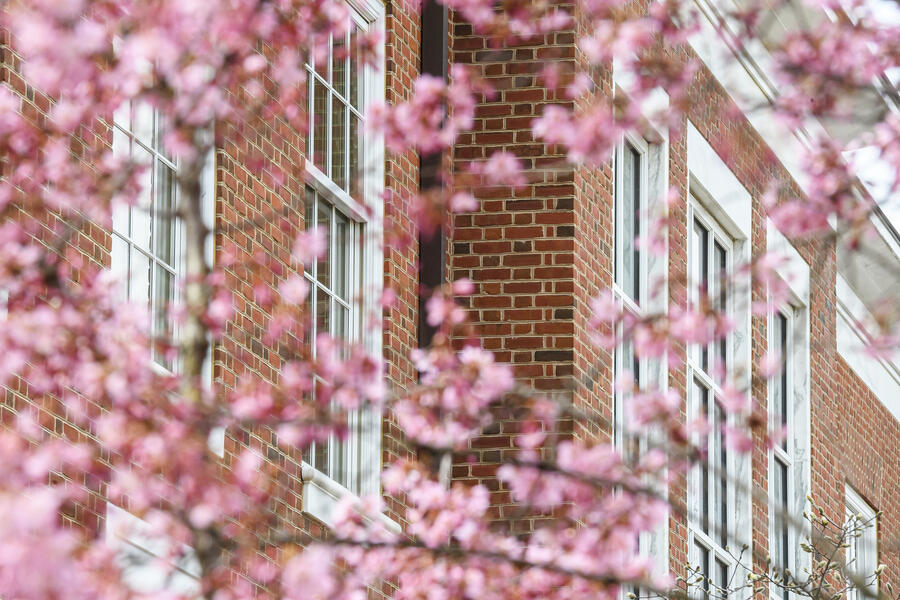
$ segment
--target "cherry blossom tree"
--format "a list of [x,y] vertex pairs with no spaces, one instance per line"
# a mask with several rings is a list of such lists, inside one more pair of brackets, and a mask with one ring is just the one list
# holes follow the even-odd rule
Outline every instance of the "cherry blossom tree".
[[[629,421],[632,431],[650,436],[653,447],[637,456],[567,437],[560,422],[595,418],[516,383],[512,370],[480,347],[456,298],[473,293],[471,282],[458,281],[433,291],[426,307],[428,324],[438,329],[432,346],[412,353],[420,384],[402,392],[386,388],[381,362],[322,333],[310,341],[309,287],[300,269],[323,252],[322,233],[312,228],[297,234],[292,255],[298,270],[284,276],[277,294],[260,287],[256,300],[269,315],[262,338],[288,357],[276,384],[259,377],[228,388],[204,383],[204,360],[234,313],[226,269],[280,268],[263,255],[247,266],[226,246],[212,265],[205,250],[211,232],[202,215],[204,159],[229,126],[276,119],[303,133],[306,62],[349,26],[347,8],[338,0],[11,0],[4,3],[3,26],[10,35],[10,54],[34,93],[50,99],[46,115],[34,114],[18,91],[0,86],[0,147],[5,160],[0,190],[0,285],[6,296],[6,315],[0,327],[0,383],[32,400],[3,413],[0,471],[0,597],[15,600],[60,598],[195,597],[361,598],[385,581],[399,598],[617,598],[624,584],[670,596],[677,582],[638,551],[637,537],[665,523],[671,508],[661,490],[667,479],[705,457],[695,438],[711,426],[703,420],[683,423],[676,391],[638,386],[625,375],[615,385],[631,394]],[[526,537],[492,527],[487,489],[448,484],[446,469],[411,459],[391,465],[382,475],[383,492],[406,502],[402,534],[383,525],[381,496],[343,500],[329,534],[320,540],[278,521],[274,509],[284,489],[278,466],[247,445],[225,465],[207,442],[217,429],[272,429],[284,447],[300,448],[346,434],[346,414],[363,407],[392,411],[410,445],[447,457],[491,424],[493,407],[513,398],[522,413],[521,453],[497,473],[527,516],[542,515],[544,525]],[[578,0],[576,10],[591,25],[577,43],[587,59],[584,73],[548,66],[541,76],[578,107],[549,106],[533,123],[534,137],[563,149],[570,164],[606,164],[623,135],[653,123],[679,128],[697,64],[674,61],[659,49],[678,47],[698,28],[694,3],[664,0],[637,12],[618,2]],[[802,10],[825,12],[833,18],[771,40],[764,28],[773,3],[742,3],[719,23],[745,42],[766,38],[782,94],[768,107],[786,127],[847,116],[853,96],[874,86],[896,101],[897,89],[884,84],[884,73],[900,65],[900,27],[882,23],[863,2],[803,0]],[[121,301],[117,277],[76,249],[92,228],[110,229],[119,207],[138,207],[147,164],[112,150],[112,116],[130,106],[150,106],[166,120],[160,147],[178,161],[179,204],[165,217],[179,220],[186,240],[181,302],[164,308],[179,331],[151,327],[146,305]],[[882,199],[861,192],[855,167],[844,158],[845,150],[871,146],[887,169],[900,170],[900,118],[888,112],[874,115],[863,136],[843,144],[826,135],[812,139],[802,162],[811,184],[800,198],[773,184],[768,213],[785,234],[814,240],[837,236],[854,244],[869,232],[869,217],[900,185],[896,176]],[[478,100],[494,93],[491,83],[454,64],[448,82],[423,74],[406,102],[368,107],[368,125],[383,134],[389,152],[441,153],[472,126]],[[666,361],[683,354],[685,345],[714,343],[734,329],[715,296],[699,292],[697,301],[637,319],[605,292],[592,304],[594,343],[608,350],[630,340],[638,357]],[[81,518],[99,494],[141,519],[148,537],[166,541],[163,567],[174,575],[183,560],[195,561],[200,589],[139,592],[130,586],[108,538]],[[496,46],[572,27],[574,12],[530,1],[445,0]],[[443,191],[410,198],[422,230],[439,226],[444,211],[472,211],[481,186],[523,184],[528,175],[512,153],[499,152],[460,171],[445,170]],[[726,379],[722,403],[739,424],[727,432],[735,449],[746,451],[754,430],[777,440],[739,385]],[[770,301],[753,309],[762,314],[785,300],[774,256],[765,255],[733,273],[735,286],[749,277],[768,286]],[[589,72],[615,62],[633,83],[628,96],[612,98],[593,88]],[[872,351],[889,353],[897,347],[896,306],[886,304]],[[647,217],[646,249],[664,256],[669,218],[665,209]],[[377,33],[359,33],[354,51],[374,65],[382,44]],[[286,175],[262,155],[255,167],[276,187]],[[666,109],[647,112],[657,88],[670,95]],[[386,232],[390,244],[412,243],[400,232]],[[779,360],[770,356],[761,370],[773,374]],[[57,428],[60,413],[77,429]]]

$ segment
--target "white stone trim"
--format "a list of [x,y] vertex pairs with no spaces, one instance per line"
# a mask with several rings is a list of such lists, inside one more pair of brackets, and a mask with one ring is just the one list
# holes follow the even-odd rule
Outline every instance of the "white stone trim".
[[873,357],[865,350],[869,335],[860,325],[872,317],[865,306],[841,274],[837,274],[836,279],[837,312],[836,317],[836,341],[838,355],[845,360],[893,416],[900,422],[900,368],[898,364],[899,352],[891,359]]

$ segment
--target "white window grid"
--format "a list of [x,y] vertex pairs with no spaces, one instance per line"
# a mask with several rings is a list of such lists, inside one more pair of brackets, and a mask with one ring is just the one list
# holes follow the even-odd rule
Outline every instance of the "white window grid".
[[[708,451],[706,460],[692,469],[689,479],[690,564],[698,566],[698,574],[703,575],[701,598],[724,598],[735,576],[736,560],[726,548],[735,525],[732,510],[736,505],[735,487],[732,483],[736,467],[734,455],[727,449],[723,428],[729,418],[716,398],[721,395],[721,384],[727,367],[733,363],[729,336],[722,340],[705,345],[693,345],[687,353],[690,414],[704,417],[710,425],[709,433],[697,437],[696,442]],[[726,292],[725,283],[733,272],[733,240],[702,206],[693,198],[688,207],[690,296],[693,307],[699,304],[701,287],[705,282],[708,299],[716,301],[718,310],[730,314],[733,310],[733,299]],[[723,364],[716,364],[716,356]],[[719,371],[720,376],[716,377],[714,371]]]
[[[312,356],[316,353],[315,337],[320,333],[326,333],[349,344],[359,341],[361,332],[360,305],[364,225],[349,218],[312,187],[308,187],[306,199],[306,227],[323,227],[328,238],[328,247],[325,257],[306,267],[304,274],[310,285],[311,292],[308,304],[313,315],[308,334]],[[360,430],[363,425],[361,413],[355,411],[347,415],[349,434],[343,441],[333,435],[326,443],[312,444],[305,459],[318,470],[355,493],[360,492]]]
[[[647,212],[648,202],[650,152],[648,143],[642,138],[626,135],[622,143],[617,146],[615,157],[615,264],[614,289],[619,296],[630,301],[635,310],[642,305],[647,286],[647,274],[646,253],[639,247],[638,238],[645,234],[641,227],[646,223],[645,216]],[[626,206],[626,199],[630,195],[632,207]],[[638,163],[635,170],[634,162]]]
[[[622,308],[636,317],[642,317],[648,277],[646,254],[639,248],[638,239],[643,234],[642,227],[646,222],[649,192],[650,149],[647,141],[642,138],[626,134],[616,149],[614,160],[615,194],[614,209],[614,279],[612,288],[615,298]],[[635,462],[646,449],[648,440],[635,432],[626,430],[625,405],[630,394],[626,392],[613,390],[613,441],[626,462]],[[636,356],[632,340],[623,338],[616,348],[614,354],[614,376],[616,383],[626,371],[630,371],[637,389],[644,385],[648,370],[647,360]],[[636,585],[622,587],[622,595],[632,594],[639,599],[644,592]],[[646,533],[637,540],[640,551],[644,552],[649,544]],[[625,197],[630,195],[631,207],[627,206]]]
[[[778,352],[782,358],[780,372],[769,381],[769,406],[770,420],[773,428],[782,428],[786,434],[782,442],[773,448],[770,466],[770,505],[772,513],[770,520],[769,553],[772,560],[773,572],[780,573],[783,580],[785,570],[794,571],[793,551],[796,534],[786,518],[791,514],[792,502],[795,496],[794,471],[796,441],[793,432],[794,362],[794,341],[795,321],[794,308],[789,305],[771,313],[768,346],[770,352]],[[789,600],[790,594],[788,589],[779,590],[772,586],[770,592],[773,597],[779,596],[784,600]]]
[[[645,140],[628,135],[617,148],[615,158],[615,179],[614,282],[612,287],[615,298],[625,310],[637,317],[643,315],[642,301],[647,285],[647,274],[645,254],[638,249],[636,242],[639,235],[642,215],[646,213],[649,166],[649,146]],[[631,371],[636,385],[642,383],[642,375],[646,370],[643,359],[636,358],[631,340],[623,340],[616,348],[615,355],[614,374],[617,381],[627,371]],[[624,404],[625,398],[623,393],[614,393],[614,422],[615,440],[618,447],[624,450],[625,435]],[[631,177],[626,177],[625,163],[632,156],[638,161],[638,170],[630,170]],[[635,207],[628,212],[622,205],[630,189]],[[625,267],[626,258],[632,258],[632,270],[630,274]],[[624,233],[630,238],[627,242],[623,238]]]
[[[701,291],[705,290],[707,299],[719,313],[733,314],[733,299],[727,288],[727,283],[733,272],[733,240],[710,214],[695,199],[690,203],[688,212],[689,232],[689,282],[691,303],[695,308],[700,304]],[[709,378],[720,384],[732,362],[732,354],[729,335],[722,339],[705,345],[693,344],[687,355],[691,365],[708,376],[717,375]]]
[[860,536],[848,538],[849,546],[846,551],[847,574],[866,581],[865,590],[861,591],[858,587],[851,587],[847,593],[847,600],[862,600],[867,597],[876,597],[878,590],[878,580],[873,576],[878,565],[877,522],[876,510],[864,500],[862,496],[848,485],[845,490],[845,500],[846,504],[845,519],[847,523],[854,522],[862,529]]
[[[369,65],[354,65],[355,33],[384,27],[384,5],[374,0],[348,0],[351,23],[349,32],[341,40],[330,39],[327,57],[311,57],[306,67],[309,74],[308,112],[310,119],[306,167],[309,188],[318,203],[331,206],[332,215],[344,215],[353,225],[355,240],[352,250],[346,254],[354,270],[355,291],[339,298],[329,295],[330,311],[350,309],[352,315],[348,341],[361,344],[376,358],[381,357],[381,338],[364,326],[369,312],[374,313],[382,282],[381,268],[382,209],[378,203],[382,187],[383,142],[380,137],[362,134],[360,109],[372,99],[384,96],[384,76]],[[313,484],[303,490],[304,510],[329,525],[335,500],[347,494],[373,493],[379,489],[381,458],[381,414],[375,409],[364,409],[348,416],[349,436],[342,442],[333,436],[326,444],[324,453],[313,443],[304,454],[304,481]],[[329,286],[317,281],[312,290],[310,305],[315,316],[319,306],[318,293],[327,294]],[[320,113],[324,118],[316,119],[316,88],[320,89]],[[334,48],[349,47],[348,55],[341,60]],[[317,265],[305,276],[318,278]],[[316,226],[318,216],[307,221],[307,226]],[[337,112],[344,117],[335,119]]]
[[307,144],[307,155],[315,167],[338,187],[355,199],[359,199],[361,170],[364,142],[363,117],[362,110],[368,102],[366,80],[367,67],[358,63],[356,44],[356,35],[367,30],[370,25],[363,16],[351,8],[349,30],[339,37],[330,33],[326,55],[310,56],[306,67],[308,74],[308,101],[309,129]]
[[[127,102],[114,114],[113,135],[113,153],[125,155],[139,164],[150,166],[143,173],[142,190],[136,206],[118,205],[113,214],[111,269],[122,278],[124,284],[121,292],[124,298],[133,302],[146,301],[151,315],[150,335],[157,339],[177,340],[177,329],[175,321],[169,317],[168,308],[175,302],[177,281],[183,270],[183,226],[175,216],[178,199],[177,163],[163,151],[164,122],[159,112],[148,104]],[[154,351],[154,364],[168,370],[176,368],[172,361]]]

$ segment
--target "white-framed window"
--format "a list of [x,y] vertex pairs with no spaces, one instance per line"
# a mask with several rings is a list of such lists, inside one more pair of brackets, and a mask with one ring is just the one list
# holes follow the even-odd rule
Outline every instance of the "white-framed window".
[[[627,135],[616,150],[614,165],[615,178],[614,227],[614,281],[613,290],[618,302],[635,317],[641,314],[641,297],[644,292],[645,265],[638,241],[641,234],[642,218],[646,211],[647,200],[649,159],[648,145],[644,140]],[[642,449],[642,439],[634,432],[628,430],[625,416],[625,405],[630,394],[620,389],[614,393],[614,441],[627,463],[633,463],[638,459]],[[628,372],[637,390],[642,383],[642,360],[636,356],[632,339],[627,335],[615,349],[614,377],[617,383]],[[639,598],[642,590],[636,586],[628,586],[621,591]],[[641,540],[639,536],[636,542],[641,549]]]
[[[648,203],[648,188],[650,155],[649,146],[643,139],[627,136],[617,148],[614,162],[615,178],[614,229],[614,276],[613,293],[624,309],[636,317],[642,315],[642,302],[646,287],[646,259],[638,243]],[[614,378],[617,382],[628,372],[633,379],[636,390],[642,383],[642,361],[636,356],[631,338],[626,336],[615,350]],[[617,446],[624,452],[626,459],[635,459],[639,451],[639,441],[630,437],[626,431],[624,415],[625,392],[616,392],[614,400],[614,436]]]
[[[614,179],[614,274],[612,290],[619,304],[632,315],[639,318],[649,313],[665,310],[667,301],[665,290],[668,265],[666,257],[653,254],[642,247],[640,239],[648,235],[651,216],[661,210],[667,193],[667,136],[649,131],[650,139],[627,133],[613,155]],[[637,358],[631,336],[626,336],[614,351],[614,378],[618,383],[626,373],[632,378],[635,390],[665,389],[668,374],[665,358]],[[616,385],[611,398],[613,410],[613,441],[627,463],[635,463],[647,448],[655,443],[657,433],[643,428],[637,430],[628,423],[627,406],[632,393]],[[645,556],[654,557],[656,571],[663,573],[668,569],[668,526],[662,525],[656,530],[642,533],[637,540],[638,551]],[[636,586],[622,587],[621,596],[646,597],[648,592]],[[645,483],[658,487],[661,494],[665,494],[666,482],[649,480]]]
[[[772,222],[767,221],[766,250],[784,261],[777,269],[779,295],[786,293],[783,306],[772,307],[768,316],[768,335],[767,352],[780,355],[781,369],[768,383],[768,409],[770,430],[784,429],[785,439],[768,453],[769,533],[768,553],[771,560],[772,575],[782,574],[786,568],[795,575],[811,568],[811,555],[803,551],[797,541],[811,534],[807,528],[790,524],[783,515],[798,515],[807,510],[810,472],[809,357],[809,265]],[[789,592],[772,585],[769,589],[771,597],[787,600],[792,596]]]
[[[794,532],[786,517],[792,513],[792,500],[795,496],[794,487],[795,439],[793,425],[794,367],[794,319],[793,308],[789,305],[774,312],[770,319],[769,352],[777,352],[781,359],[781,370],[769,382],[769,400],[772,429],[782,429],[785,433],[784,440],[773,448],[770,473],[770,503],[773,513],[770,522],[769,552],[774,572],[783,574],[786,570],[795,571],[792,549],[794,545]],[[788,589],[781,589],[776,595],[788,600],[790,594]]]
[[362,128],[364,107],[375,98],[369,97],[375,90],[372,84],[371,69],[362,63],[357,53],[357,38],[360,33],[368,31],[375,23],[374,15],[359,7],[351,6],[349,26],[344,34],[331,34],[326,55],[312,56],[306,66],[308,74],[308,97],[309,133],[307,141],[307,159],[339,189],[358,201],[363,191],[360,184],[366,177],[364,156],[367,135]]
[[847,594],[847,600],[861,600],[866,597],[875,597],[878,590],[877,579],[874,574],[878,566],[877,521],[877,515],[875,509],[864,500],[862,496],[848,485],[845,490],[846,514],[846,523],[851,524],[858,528],[861,535],[851,537],[845,541],[849,543],[846,553],[847,574],[865,582],[865,593],[861,593],[860,587],[852,587]]
[[[329,238],[327,255],[303,271],[312,288],[309,303],[312,315],[310,341],[319,333],[328,333],[349,343],[361,344],[378,359],[382,353],[380,332],[368,326],[373,315],[381,315],[377,302],[381,294],[383,266],[382,235],[384,167],[383,141],[380,136],[364,131],[362,110],[370,103],[384,97],[384,69],[364,64],[357,54],[357,35],[384,29],[384,5],[376,0],[348,0],[350,17],[346,33],[331,36],[327,54],[310,57],[308,65],[308,112],[310,120],[306,167],[308,184],[305,201],[305,226],[322,228]],[[329,525],[335,501],[343,495],[377,493],[381,467],[381,415],[372,409],[347,415],[348,434],[343,440],[333,437],[325,443],[312,444],[304,453],[303,510]]]
[[[177,344],[178,334],[176,323],[169,311],[170,307],[181,299],[178,295],[184,272],[185,239],[183,224],[175,215],[178,205],[177,160],[164,151],[165,120],[159,111],[145,103],[128,101],[114,113],[112,149],[114,153],[149,168],[142,172],[141,191],[135,206],[120,204],[114,207],[111,236],[110,267],[121,283],[120,294],[125,301],[147,304],[151,320],[149,331],[152,339]],[[205,158],[201,176],[201,204],[202,216],[210,234],[205,242],[205,258],[210,266],[213,261],[215,166],[215,150],[210,148]],[[179,368],[177,359],[165,355],[154,345],[153,366],[170,372]],[[225,428],[216,428],[210,433],[209,448],[220,457],[224,456]],[[203,369],[206,384],[212,385],[212,345],[210,345]]]
[[639,238],[647,233],[642,230],[646,222],[648,199],[650,160],[649,144],[643,139],[628,136],[617,148],[615,163],[615,288],[619,296],[631,302],[636,309],[641,306],[646,286],[646,262],[645,253],[640,249]]
[[[364,251],[362,244],[365,223],[351,219],[312,187],[308,187],[305,202],[305,220],[307,227],[319,227],[325,231],[328,239],[327,250],[321,258],[305,269],[305,276],[309,282],[311,291],[309,303],[313,317],[308,331],[309,341],[315,340],[318,334],[325,333],[348,343],[359,341],[362,328],[360,294],[362,290],[362,270]],[[361,493],[360,473],[361,451],[360,442],[363,424],[361,413],[348,414],[349,435],[343,440],[333,437],[327,442],[313,444],[308,450],[306,460],[319,471],[354,493]],[[317,348],[313,342],[310,347],[314,357]]]
[[115,563],[121,572],[124,583],[135,592],[149,594],[167,593],[185,597],[197,597],[201,590],[200,579],[201,569],[195,553],[190,547],[176,544],[169,538],[154,532],[150,524],[111,502],[107,502],[105,520],[105,540],[108,546],[115,550]]
[[[127,102],[115,113],[113,128],[113,151],[146,168],[142,173],[141,193],[135,206],[120,204],[113,210],[111,268],[123,283],[122,296],[131,302],[146,303],[150,310],[151,320],[150,334],[153,338],[174,340],[177,334],[174,322],[169,316],[168,309],[176,300],[176,285],[183,268],[183,229],[175,214],[178,199],[177,166],[175,159],[165,153],[162,142],[166,124],[160,113],[148,104]],[[171,359],[155,350],[153,359],[168,370],[174,367]]]
[[[695,417],[703,417],[709,425],[709,431],[697,440],[706,457],[691,470],[689,494],[692,542],[692,564],[697,566],[698,574],[703,576],[702,596],[723,598],[734,579],[736,564],[733,556],[725,549],[735,528],[735,461],[726,444],[724,430],[728,417],[718,399],[721,394],[720,386],[731,364],[730,341],[728,337],[706,344],[696,344],[688,349],[689,411]],[[689,208],[689,245],[688,268],[692,307],[698,307],[705,302],[713,309],[727,315],[733,309],[727,282],[733,268],[733,240],[693,195]]]

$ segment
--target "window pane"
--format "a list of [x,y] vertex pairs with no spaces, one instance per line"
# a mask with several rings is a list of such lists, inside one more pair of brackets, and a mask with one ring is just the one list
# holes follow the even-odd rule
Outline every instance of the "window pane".
[[[115,154],[115,156],[125,158],[130,156],[131,148],[130,150],[131,139],[123,130],[118,127],[113,127],[113,147]],[[117,121],[115,122],[119,123],[121,122]]]
[[337,93],[346,98],[347,82],[347,63],[349,59],[346,42],[346,34],[339,36],[335,35],[332,53],[332,85]]
[[349,310],[339,303],[335,303],[335,323],[334,334],[335,336],[345,340],[350,340],[351,338],[349,327],[350,323],[349,314]]
[[316,334],[325,333],[331,333],[330,326],[331,321],[330,316],[330,299],[327,293],[322,288],[318,287],[316,289],[317,298],[316,303]]
[[[156,278],[154,282],[153,297],[154,295],[153,310],[154,325],[153,330],[154,337],[171,338],[172,333],[168,316],[168,310],[174,302],[174,292],[175,288],[174,275],[157,263],[156,268]],[[161,356],[157,356],[156,360],[168,368],[172,366]]]
[[112,244],[110,257],[111,259],[111,271],[119,281],[119,290],[121,299],[127,299],[128,295],[128,261],[129,247],[126,241],[117,234],[111,234]]
[[131,206],[121,201],[114,202],[112,209],[112,230],[128,238],[130,230],[130,220]]
[[694,260],[694,265],[692,265],[693,282],[698,288],[701,293],[707,293],[708,289],[709,265],[709,245],[708,243],[709,231],[699,220],[695,220],[693,235],[693,250],[692,257]]
[[[114,111],[113,120],[114,123],[125,129],[130,129],[131,125],[131,101],[126,101],[121,103],[119,107]],[[114,137],[116,133],[114,129]]]
[[728,581],[728,568],[726,564],[720,560],[716,558],[716,577],[717,579],[716,584],[720,590],[718,597],[724,599],[728,597],[727,591]]
[[619,284],[627,295],[633,300],[637,300],[639,269],[636,240],[638,233],[638,216],[640,204],[641,162],[641,156],[630,144],[626,144],[623,155],[622,176],[622,196],[619,202],[620,213],[617,224],[622,228],[618,235],[618,243],[619,261],[622,271],[617,278]]
[[150,105],[144,102],[136,102],[132,107],[132,116],[133,118],[132,131],[136,139],[149,147],[154,147],[154,117],[155,109]]
[[[692,234],[691,262],[690,269],[691,275],[692,293],[695,307],[699,307],[701,300],[707,291],[708,271],[708,242],[709,232],[701,222],[695,219]],[[696,344],[693,349],[694,360],[698,362],[700,366],[705,372],[708,368],[708,351],[705,345]]]
[[699,574],[703,576],[702,587],[702,598],[705,600],[709,598],[709,593],[710,563],[709,565],[710,554],[709,550],[704,546],[700,544],[696,545],[700,562],[699,566]]
[[787,481],[788,471],[787,466],[776,458],[773,486],[774,511],[775,537],[772,544],[773,548],[772,556],[774,565],[780,570],[789,567],[786,560],[788,555],[787,540],[787,523],[782,513],[787,509]]
[[361,142],[361,137],[365,134],[361,129],[360,119],[356,115],[351,112],[348,134],[349,138],[349,169],[348,173],[349,183],[349,192],[352,197],[358,200],[360,199],[360,188],[361,184],[360,177],[360,165],[364,165],[363,158],[361,154],[362,149]]
[[[788,385],[788,379],[789,375],[787,367],[788,355],[788,322],[786,318],[783,314],[779,313],[776,316],[776,339],[779,346],[779,351],[781,356],[782,366],[775,386],[776,390],[776,402],[775,409],[780,421],[782,427],[787,427],[790,396]],[[787,437],[782,442],[782,447],[787,449]]]
[[330,474],[328,444],[326,441],[321,443],[316,443],[314,448],[315,460],[314,468],[326,474]]
[[714,432],[716,439],[716,457],[715,462],[717,474],[717,481],[716,496],[718,517],[716,524],[718,531],[718,541],[721,546],[727,545],[728,529],[728,490],[727,453],[724,428],[726,424],[725,412],[717,401],[715,405]]
[[176,220],[174,215],[175,207],[175,173],[161,161],[157,160],[157,168],[155,196],[155,217],[153,235],[155,252],[157,257],[170,266],[174,266],[175,242],[175,232]]
[[350,51],[349,68],[349,90],[351,105],[360,110],[363,104],[361,79],[364,71],[360,68],[357,43],[359,29],[355,23],[351,23],[349,53]]
[[349,280],[350,270],[353,266],[350,264],[351,256],[351,232],[352,224],[346,216],[339,212],[335,213],[335,222],[334,269],[335,273],[334,290],[338,296],[345,300],[349,301],[348,296],[350,292]]
[[144,253],[132,248],[130,254],[129,293],[129,299],[133,302],[146,304],[149,308],[150,292],[150,283],[151,275],[149,258]]
[[[723,316],[726,312],[727,306],[726,276],[727,274],[727,255],[725,250],[717,240],[714,244],[714,264],[713,268],[714,286],[714,297],[711,303]],[[727,339],[721,339],[717,344],[716,353],[717,367],[721,370],[723,380],[727,367]]]
[[321,202],[317,202],[317,226],[326,234],[326,249],[324,254],[318,261],[317,271],[316,276],[319,282],[323,283],[327,287],[331,287],[331,274],[330,270],[331,266],[332,245],[331,230],[331,206]]
[[167,125],[166,120],[158,111],[156,114],[156,127],[154,145],[154,149],[167,158],[172,160],[172,155],[166,150],[164,141],[167,133]]
[[[699,465],[700,472],[698,493],[700,505],[700,512],[699,519],[701,528],[704,532],[708,532],[710,525],[710,508],[709,504],[710,490],[710,461],[708,443],[708,436],[704,436],[700,443],[701,450],[706,454],[706,458]],[[694,384],[694,401],[700,417],[708,418],[709,408],[708,389],[695,379]]]
[[152,184],[153,167],[154,161],[151,153],[135,143],[133,147],[135,161],[144,167],[139,179],[141,189],[136,206],[131,208],[131,229],[130,234],[133,242],[143,249],[149,251],[151,238],[151,225],[150,212],[152,208],[152,195],[153,191]]
[[329,95],[326,88],[319,80],[314,78],[313,84],[314,88],[313,127],[313,164],[323,172],[327,174],[327,145],[328,139],[327,135],[328,121],[328,99]]
[[350,483],[347,476],[347,469],[345,468],[347,455],[347,447],[348,441],[345,436],[344,440],[334,435],[331,440],[332,463],[330,476],[336,481],[350,490]]
[[346,150],[345,146],[347,142],[346,133],[346,128],[347,108],[337,96],[332,96],[331,157],[331,178],[341,189],[347,189],[346,176]]

